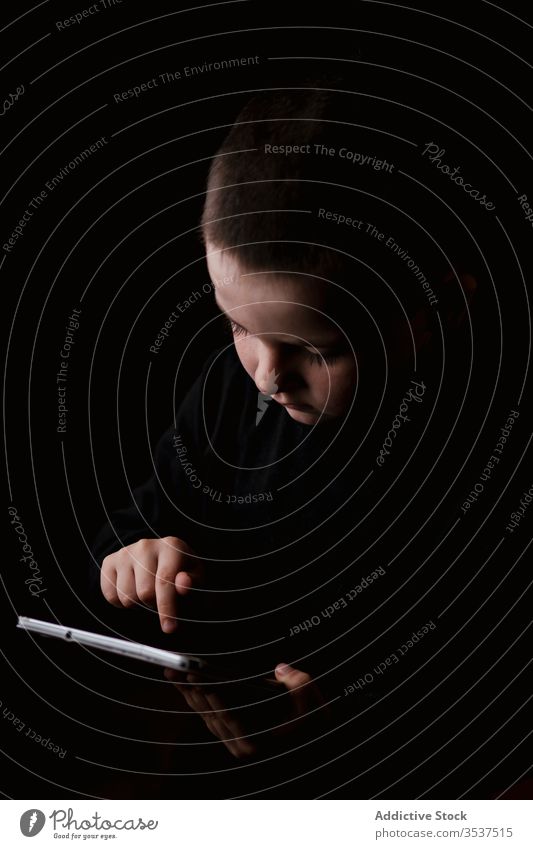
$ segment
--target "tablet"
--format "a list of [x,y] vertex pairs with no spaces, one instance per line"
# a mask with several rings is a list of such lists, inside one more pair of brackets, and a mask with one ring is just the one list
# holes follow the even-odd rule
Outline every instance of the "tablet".
[[92,632],[65,626],[29,617],[18,616],[17,627],[41,635],[58,638],[81,645],[185,673],[194,673],[196,680],[200,683],[233,683],[266,691],[272,695],[277,691],[284,692],[286,687],[274,678],[252,676],[244,677],[233,670],[223,669],[212,664],[200,657],[185,653],[178,653],[119,638],[111,637]]

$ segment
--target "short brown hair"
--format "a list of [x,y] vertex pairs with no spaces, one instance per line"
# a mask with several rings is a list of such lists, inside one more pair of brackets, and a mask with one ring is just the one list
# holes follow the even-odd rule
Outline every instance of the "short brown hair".
[[[292,271],[336,280],[367,303],[386,310],[393,290],[409,315],[428,302],[409,265],[375,238],[344,224],[336,226],[318,213],[324,209],[366,222],[376,221],[383,231],[394,235],[400,246],[410,253],[429,279],[435,269],[440,277],[450,268],[435,268],[437,252],[432,246],[430,254],[425,254],[417,224],[401,213],[403,202],[395,197],[399,180],[403,190],[407,184],[402,178],[376,175],[376,170],[354,166],[328,151],[355,150],[371,152],[377,160],[392,160],[399,151],[394,135],[375,131],[384,117],[376,112],[384,107],[377,100],[354,97],[345,77],[330,73],[306,78],[292,86],[259,91],[245,104],[213,159],[208,175],[206,197],[201,222],[202,243],[226,251],[248,271],[268,270],[284,274]],[[426,213],[424,209],[418,217],[423,221]],[[296,147],[298,152],[285,152]]]

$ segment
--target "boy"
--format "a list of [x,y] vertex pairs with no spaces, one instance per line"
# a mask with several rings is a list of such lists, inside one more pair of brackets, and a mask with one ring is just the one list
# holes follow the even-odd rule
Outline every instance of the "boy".
[[[440,341],[434,304],[438,301],[445,324],[458,333],[476,285],[472,277],[452,274],[432,282],[433,303],[387,243],[393,232],[398,244],[410,245],[420,234],[392,202],[397,188],[391,181],[391,169],[347,169],[347,152],[370,142],[361,128],[342,122],[346,109],[332,93],[310,86],[292,91],[257,94],[242,111],[211,165],[201,230],[216,301],[234,339],[209,357],[199,377],[179,407],[176,422],[162,437],[155,452],[154,477],[134,492],[136,506],[116,513],[95,544],[95,558],[101,566],[101,590],[109,603],[126,608],[141,604],[156,607],[163,633],[187,634],[182,621],[196,628],[189,647],[196,654],[232,656],[235,666],[266,674],[272,667],[291,697],[287,721],[271,729],[267,709],[258,733],[249,733],[245,712],[231,709],[219,692],[179,684],[190,706],[201,714],[210,730],[236,758],[290,749],[330,733],[354,705],[341,697],[346,686],[384,659],[396,639],[379,642],[379,616],[366,636],[362,627],[354,640],[353,629],[363,601],[347,601],[367,592],[369,611],[396,594],[384,582],[387,549],[372,548],[395,517],[400,502],[382,503],[378,467],[396,471],[417,442],[436,387],[434,340]],[[375,135],[370,134],[373,156],[358,161],[388,162]],[[359,706],[376,697],[378,682],[359,694]],[[390,632],[405,638],[407,602],[401,599],[402,626]],[[433,246],[420,247],[418,256],[434,262]],[[375,645],[352,661],[369,636]]]

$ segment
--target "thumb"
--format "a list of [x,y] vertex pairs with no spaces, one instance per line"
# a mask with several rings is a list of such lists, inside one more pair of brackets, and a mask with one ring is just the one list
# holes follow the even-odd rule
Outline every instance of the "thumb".
[[314,712],[319,708],[325,708],[326,702],[320,690],[309,674],[284,663],[278,663],[274,671],[277,680],[286,686],[292,702],[293,714],[296,721],[303,719],[307,714],[312,713],[317,720],[318,715],[322,715],[322,710],[318,710],[318,714]]
[[275,668],[275,675],[277,680],[280,681],[286,685],[288,689],[294,689],[294,683],[295,677],[294,673],[301,675],[295,668],[285,663],[279,663]]
[[276,679],[284,684],[289,691],[295,710],[298,715],[302,715],[306,713],[311,709],[324,701],[318,688],[313,682],[310,675],[287,664],[281,663],[276,666],[275,671]]
[[176,575],[175,582],[176,592],[181,595],[186,595],[190,593],[191,588],[196,587],[201,587],[205,582],[205,569],[203,561],[198,558],[187,556],[184,560],[183,565],[180,570]]
[[192,573],[191,573],[184,570],[177,573],[175,580],[175,584],[176,590],[180,595],[187,595],[194,582],[194,578]]

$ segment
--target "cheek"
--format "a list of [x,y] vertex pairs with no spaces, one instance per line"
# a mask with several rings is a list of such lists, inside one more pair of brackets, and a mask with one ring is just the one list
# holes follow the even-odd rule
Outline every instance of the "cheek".
[[241,363],[244,368],[251,377],[254,375],[256,366],[253,345],[251,345],[249,341],[244,338],[236,338],[234,341],[235,349]]
[[307,373],[307,384],[312,387],[314,395],[319,398],[325,400],[328,394],[333,395],[336,382],[336,377],[332,371],[328,372],[328,366],[324,365],[320,368],[313,366]]
[[345,364],[347,365],[338,368],[338,372],[335,376],[334,384],[331,389],[330,402],[337,407],[345,407],[353,398],[357,385],[357,368],[354,362]]
[[315,367],[307,375],[309,385],[313,387],[313,396],[325,402],[329,395],[328,405],[333,405],[352,396],[355,390],[357,379],[357,370],[353,361],[329,366],[325,364],[320,368]]

